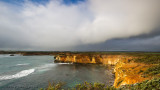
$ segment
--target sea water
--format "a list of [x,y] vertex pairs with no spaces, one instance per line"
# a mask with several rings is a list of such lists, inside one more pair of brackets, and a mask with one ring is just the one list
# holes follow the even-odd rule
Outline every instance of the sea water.
[[37,90],[41,88],[46,88],[48,85],[48,83],[59,82],[63,82],[66,84],[62,87],[67,88],[71,88],[75,86],[77,84],[85,82],[83,81],[92,82],[90,83],[95,82],[103,83],[108,85],[112,85],[113,83],[114,77],[112,73],[112,67],[105,66],[101,65],[85,65],[79,64],[59,63],[54,63],[54,56],[25,56],[19,55],[11,56],[8,54],[1,54],[0,57],[0,90]]

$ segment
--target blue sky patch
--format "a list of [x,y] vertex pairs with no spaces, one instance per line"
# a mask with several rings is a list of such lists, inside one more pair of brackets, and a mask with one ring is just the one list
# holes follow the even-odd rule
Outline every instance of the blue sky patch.
[[[87,1],[85,0],[63,0],[63,3],[68,5],[71,4],[78,4],[76,3]],[[25,0],[0,0],[0,1],[13,4],[23,3]],[[51,0],[28,0],[31,1],[34,3],[44,4],[50,1]]]

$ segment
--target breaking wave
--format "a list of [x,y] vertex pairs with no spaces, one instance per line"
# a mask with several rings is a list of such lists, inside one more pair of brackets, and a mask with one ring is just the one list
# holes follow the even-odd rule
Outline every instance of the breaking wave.
[[25,63],[21,64],[17,64],[16,66],[22,66],[29,65],[29,63]]
[[45,71],[49,70],[53,67],[57,65],[53,63],[54,64],[48,64],[42,65],[38,67],[35,68],[39,71]]
[[74,64],[72,63],[57,63],[60,64]]
[[[32,73],[34,72],[38,72],[36,71],[40,72],[47,71],[51,69],[52,67],[56,65],[57,64],[45,64],[38,67],[35,67],[35,68],[21,71],[13,75],[6,75],[0,76],[0,81],[3,80],[15,79],[20,78],[26,76],[27,76]],[[25,63],[23,64],[18,64],[15,66],[29,65],[29,63]]]
[[8,75],[0,76],[0,80],[4,80],[13,79],[20,78],[28,75],[34,72],[36,70],[34,69],[27,69],[29,70],[24,70],[13,75]]
[[0,58],[9,57],[11,56],[8,54],[2,54],[1,53]]

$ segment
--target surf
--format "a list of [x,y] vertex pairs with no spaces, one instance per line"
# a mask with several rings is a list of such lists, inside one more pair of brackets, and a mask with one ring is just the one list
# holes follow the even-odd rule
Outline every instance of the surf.
[[0,76],[0,80],[4,80],[15,79],[27,76],[35,71],[35,69],[27,69],[29,70],[24,70],[17,73],[13,75],[8,75]]

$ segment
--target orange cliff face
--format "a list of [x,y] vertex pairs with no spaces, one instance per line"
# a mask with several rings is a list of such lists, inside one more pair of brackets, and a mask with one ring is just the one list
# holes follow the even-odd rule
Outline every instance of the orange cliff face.
[[56,62],[66,62],[75,63],[79,63],[90,64],[88,63],[96,64],[113,65],[115,65],[114,71],[115,73],[115,79],[114,84],[113,86],[117,88],[122,85],[131,84],[133,84],[141,82],[145,80],[151,79],[149,78],[144,78],[142,74],[142,71],[144,71],[151,66],[144,64],[140,63],[136,63],[132,61],[133,58],[137,58],[132,56],[126,55],[111,55],[103,54],[105,55],[99,54],[63,54],[61,55],[57,55],[55,56]]
[[115,74],[115,81],[113,86],[117,88],[122,85],[131,84],[139,83],[140,82],[151,79],[151,77],[144,77],[143,72],[144,71],[150,67],[152,66],[150,65],[149,65],[141,63],[136,63],[127,59],[123,59],[123,60],[118,62],[115,66],[114,70]]
[[66,55],[62,54],[64,55],[55,55],[55,61],[58,62],[64,62],[79,63],[83,63],[87,64],[91,63],[98,64],[105,64],[114,65],[120,60],[124,57],[126,56],[122,55],[106,55],[94,54],[96,55],[92,54],[93,55],[87,54],[72,54]]

